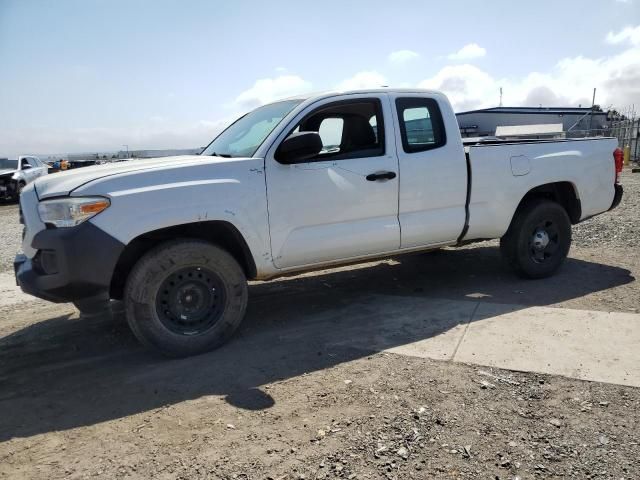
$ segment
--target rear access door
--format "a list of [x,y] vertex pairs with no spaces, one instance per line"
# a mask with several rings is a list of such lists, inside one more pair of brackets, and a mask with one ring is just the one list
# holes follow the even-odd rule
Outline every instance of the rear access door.
[[423,93],[396,93],[390,95],[393,111],[400,179],[399,190],[399,218],[401,229],[401,247],[406,248],[451,243],[457,240],[465,224],[467,187],[467,165],[456,118],[448,101],[443,95],[434,93],[427,96]]

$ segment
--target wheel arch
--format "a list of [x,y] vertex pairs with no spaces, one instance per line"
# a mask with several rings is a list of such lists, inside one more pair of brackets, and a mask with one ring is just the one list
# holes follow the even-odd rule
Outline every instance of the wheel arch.
[[582,208],[580,198],[576,186],[572,183],[568,181],[559,181],[540,185],[530,189],[521,199],[512,217],[511,224],[519,211],[529,202],[534,199],[547,199],[556,202],[564,208],[568,215],[573,225],[580,221],[582,214]]
[[109,293],[111,298],[122,299],[126,280],[133,267],[142,255],[163,242],[180,238],[205,240],[222,248],[232,255],[242,268],[247,278],[252,279],[257,276],[257,270],[254,258],[245,239],[238,229],[231,222],[215,220],[217,221],[194,222],[163,228],[147,232],[136,237],[129,242],[122,251],[114,269],[110,284]]

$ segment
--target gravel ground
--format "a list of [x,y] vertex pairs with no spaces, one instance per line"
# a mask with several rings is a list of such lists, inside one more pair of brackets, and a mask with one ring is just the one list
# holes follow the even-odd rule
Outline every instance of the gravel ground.
[[640,177],[640,173],[631,174],[628,170],[623,173],[621,178],[624,189],[623,200],[619,206],[605,215],[600,215],[587,220],[573,227],[573,245],[579,247],[611,247],[636,249],[640,248],[640,212]]
[[[427,296],[461,299],[480,292],[489,302],[614,311],[640,310],[640,253],[634,244],[640,223],[640,174],[624,174],[625,196],[619,209],[576,226],[570,259],[556,276],[536,283],[515,278],[501,263],[495,242],[314,273],[282,280],[251,284],[248,317],[231,343],[210,354],[171,362],[144,351],[132,336],[120,315],[83,320],[71,306],[33,302],[0,308],[0,466],[0,478],[280,479],[364,479],[446,478],[527,479],[559,478],[640,479],[640,389],[530,373],[512,372],[359,349],[343,341],[350,319],[341,319],[326,327],[330,342],[304,336],[304,319],[371,294]],[[13,206],[0,206],[2,243],[1,265],[8,270],[19,242],[20,230]]]
[[17,204],[0,203],[0,272],[9,271],[13,269],[13,260],[15,255],[20,249],[22,227],[19,222],[18,213],[18,208]]

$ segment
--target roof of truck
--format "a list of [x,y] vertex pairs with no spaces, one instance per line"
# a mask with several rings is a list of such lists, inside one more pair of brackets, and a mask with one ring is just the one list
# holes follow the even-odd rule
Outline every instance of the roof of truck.
[[380,93],[407,93],[430,94],[436,94],[441,95],[442,93],[438,91],[425,89],[413,88],[397,88],[381,87],[379,88],[344,90],[335,90],[315,92],[297,95],[281,99],[284,100],[304,100],[325,98],[337,95],[375,94]]

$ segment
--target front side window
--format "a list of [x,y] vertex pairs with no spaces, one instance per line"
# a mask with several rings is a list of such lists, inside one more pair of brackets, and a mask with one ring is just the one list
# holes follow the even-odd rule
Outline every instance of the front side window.
[[321,107],[305,117],[295,128],[292,132],[317,131],[321,138],[323,146],[321,152],[309,161],[335,160],[379,156],[384,154],[384,135],[382,110],[380,101],[376,99],[359,99],[332,103]]
[[321,153],[337,152],[339,150],[343,135],[344,129],[344,120],[339,117],[327,117],[321,123],[318,132],[322,140],[323,145],[323,149]]
[[433,149],[445,145],[446,141],[445,131],[442,116],[436,100],[427,98],[408,97],[396,99],[396,107],[399,119],[403,148],[406,153],[411,153]]
[[278,102],[260,107],[243,116],[227,128],[206,147],[202,155],[229,157],[249,157],[253,156],[266,137],[273,131],[286,115],[290,113],[303,100],[298,99]]

